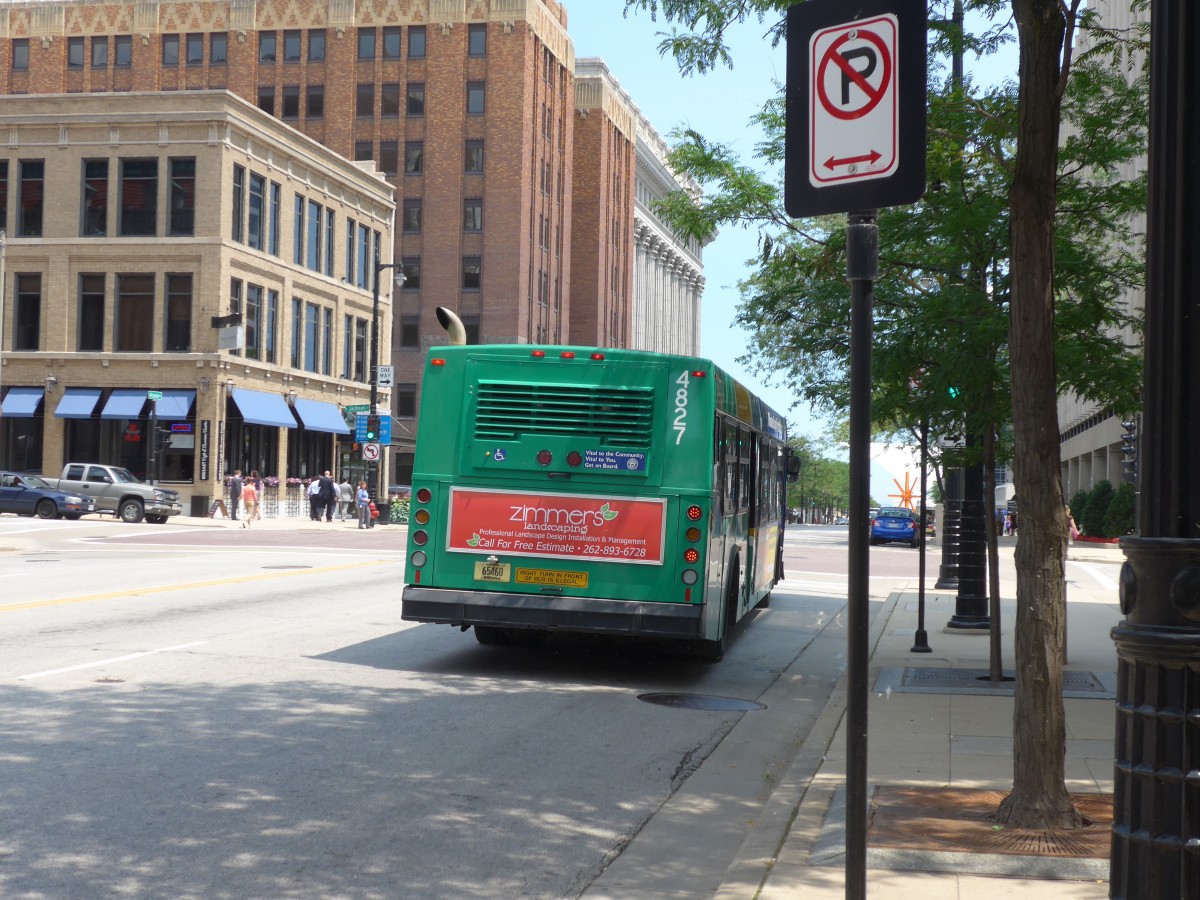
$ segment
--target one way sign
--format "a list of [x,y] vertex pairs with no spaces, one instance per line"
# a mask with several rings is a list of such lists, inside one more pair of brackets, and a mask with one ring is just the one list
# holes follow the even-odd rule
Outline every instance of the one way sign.
[[889,206],[918,201],[925,187],[926,8],[924,0],[812,0],[789,8],[785,190],[785,207],[791,216],[805,216]]

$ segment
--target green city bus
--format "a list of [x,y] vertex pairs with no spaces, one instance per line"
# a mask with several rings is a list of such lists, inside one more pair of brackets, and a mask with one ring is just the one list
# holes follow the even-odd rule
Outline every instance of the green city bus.
[[431,349],[425,365],[414,466],[402,619],[473,628],[480,643],[534,643],[552,631],[680,639],[714,661],[723,657],[731,627],[754,607],[765,607],[781,573],[789,460],[784,419],[709,360],[641,351],[529,345],[453,345]]

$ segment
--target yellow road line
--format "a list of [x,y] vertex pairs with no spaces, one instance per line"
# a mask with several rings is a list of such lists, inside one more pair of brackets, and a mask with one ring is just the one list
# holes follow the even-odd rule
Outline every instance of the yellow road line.
[[101,600],[146,596],[161,593],[206,588],[223,585],[239,584],[304,575],[319,574],[377,565],[387,565],[390,561],[370,560],[360,562],[300,570],[233,577],[199,582],[134,589],[0,606],[0,613],[89,602]]

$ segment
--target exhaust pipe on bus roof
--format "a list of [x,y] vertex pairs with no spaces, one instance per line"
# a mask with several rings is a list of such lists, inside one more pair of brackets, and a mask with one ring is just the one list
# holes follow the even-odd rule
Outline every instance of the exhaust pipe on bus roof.
[[453,311],[446,307],[440,306],[435,310],[438,321],[448,334],[450,345],[463,345],[467,344],[465,327],[461,320]]

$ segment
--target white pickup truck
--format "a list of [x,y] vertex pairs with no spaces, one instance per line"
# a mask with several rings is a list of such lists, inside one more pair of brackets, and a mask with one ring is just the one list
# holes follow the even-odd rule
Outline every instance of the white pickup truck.
[[125,468],[101,464],[81,463],[70,463],[65,466],[59,479],[44,479],[53,486],[95,500],[97,512],[113,514],[128,523],[137,523],[143,520],[155,524],[165,523],[171,516],[179,515],[182,510],[178,492],[142,482]]

